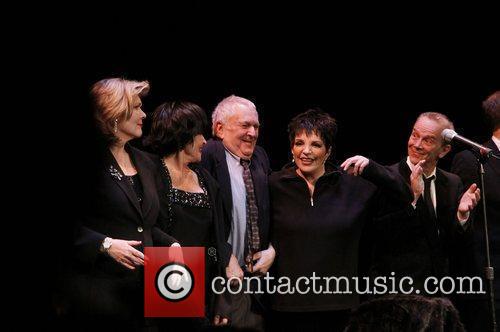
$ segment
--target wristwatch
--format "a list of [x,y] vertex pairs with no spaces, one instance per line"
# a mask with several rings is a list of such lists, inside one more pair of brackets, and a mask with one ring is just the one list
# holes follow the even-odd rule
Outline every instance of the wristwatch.
[[101,245],[101,252],[103,252],[107,253],[112,244],[112,238],[108,237],[106,237],[103,241]]

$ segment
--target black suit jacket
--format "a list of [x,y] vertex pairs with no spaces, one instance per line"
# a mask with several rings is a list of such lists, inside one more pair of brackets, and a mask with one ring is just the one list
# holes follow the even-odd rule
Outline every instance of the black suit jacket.
[[[271,172],[268,156],[262,147],[256,146],[252,156],[250,166],[258,208],[258,219],[261,249],[267,249],[269,244],[269,221],[270,205],[269,198],[268,177]],[[232,220],[231,216],[232,210],[232,194],[229,171],[227,165],[224,144],[219,140],[210,139],[204,147],[202,154],[202,166],[216,179],[219,184],[226,212],[229,216],[228,220]],[[232,225],[228,224],[225,226],[230,230]]]
[[127,144],[126,148],[137,170],[143,189],[143,198],[141,206],[132,187],[128,182],[108,148],[104,152],[96,190],[89,199],[89,204],[75,230],[74,252],[75,262],[74,282],[72,292],[78,309],[89,314],[110,315],[119,315],[125,319],[141,316],[143,311],[142,276],[143,269],[129,270],[106,255],[100,253],[99,248],[104,238],[109,237],[117,239],[142,241],[142,245],[136,249],[143,251],[144,246],[162,245],[168,246],[177,240],[161,231],[158,226],[159,210],[159,201],[156,186],[157,167],[149,155]]
[[[410,206],[405,211],[383,216],[374,222],[376,236],[370,274],[374,277],[381,275],[388,275],[392,272],[396,272],[396,277],[411,276],[414,281],[414,286],[422,291],[425,278],[432,276],[439,277],[457,273],[457,258],[454,253],[465,233],[456,216],[458,205],[463,189],[460,177],[437,168],[436,173],[436,207],[437,221],[431,218],[427,211],[422,196],[418,200],[416,209]],[[390,166],[391,170],[400,174],[409,186],[411,172],[405,160]]]
[[[500,268],[500,160],[491,157],[484,166],[485,172],[485,189],[487,200],[488,229],[490,245],[490,255],[491,263],[497,273]],[[471,227],[473,234],[463,246],[464,268],[465,272],[469,275],[474,275],[483,276],[486,263],[484,231],[484,218],[481,203],[480,201],[473,213],[475,217]],[[457,154],[453,160],[452,165],[452,172],[460,176],[464,184],[464,189],[468,189],[471,184],[476,183],[480,187],[480,183],[478,171],[479,167],[478,162],[474,154],[468,149]],[[495,298],[498,307],[500,304],[500,278],[496,277],[494,286],[495,288]],[[498,148],[491,139],[483,145],[492,149],[496,155],[500,155]]]

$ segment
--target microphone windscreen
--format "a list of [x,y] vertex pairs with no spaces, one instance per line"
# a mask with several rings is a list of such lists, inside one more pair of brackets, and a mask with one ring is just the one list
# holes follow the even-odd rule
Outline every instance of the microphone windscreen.
[[441,135],[444,140],[444,141],[448,143],[452,141],[452,140],[457,134],[454,130],[450,129],[444,129],[441,134]]

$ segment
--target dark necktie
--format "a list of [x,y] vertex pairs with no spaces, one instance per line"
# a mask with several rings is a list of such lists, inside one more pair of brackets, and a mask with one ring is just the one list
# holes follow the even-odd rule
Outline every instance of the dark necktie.
[[432,177],[426,178],[424,176],[424,200],[428,209],[430,214],[435,217],[436,216],[434,207],[431,196],[431,183],[435,178],[434,174]]
[[435,225],[437,229],[438,235],[439,233],[439,228],[437,222],[437,218],[435,209],[432,201],[431,194],[431,182],[435,179],[435,175],[432,176],[426,179],[424,176],[424,198],[425,204],[429,213],[430,218],[435,222]]
[[245,258],[246,265],[250,267],[250,271],[252,271],[253,254],[259,251],[260,247],[260,242],[258,222],[258,209],[255,196],[254,187],[250,170],[249,168],[250,164],[249,160],[240,159],[240,162],[243,167],[243,178],[245,186],[246,192],[246,213],[247,221],[246,234],[248,247],[247,254]]

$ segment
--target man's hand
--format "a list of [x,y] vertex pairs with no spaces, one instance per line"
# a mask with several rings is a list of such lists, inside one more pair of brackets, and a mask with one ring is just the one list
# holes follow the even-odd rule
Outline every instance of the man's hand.
[[256,264],[254,265],[253,266],[253,271],[248,271],[251,272],[263,274],[266,274],[273,263],[275,258],[276,254],[274,247],[270,244],[268,248],[268,249],[258,252],[253,255],[253,261],[257,260]]
[[122,265],[131,270],[135,270],[136,267],[144,265],[144,254],[138,250],[133,247],[141,245],[141,241],[129,241],[117,239],[113,239],[111,247],[107,250],[107,254],[117,262]]
[[468,219],[470,213],[476,206],[480,199],[480,190],[474,182],[469,188],[462,196],[459,204],[458,211],[458,220],[464,221]]
[[348,174],[356,176],[361,175],[366,166],[369,164],[369,159],[365,157],[358,155],[353,157],[352,157],[345,160],[341,165],[341,166],[345,172],[346,170]]
[[415,205],[418,200],[418,199],[422,194],[424,190],[423,169],[423,165],[425,162],[425,160],[420,160],[414,167],[412,172],[410,176],[410,182],[414,197],[412,204]]
[[243,276],[244,274],[240,266],[239,265],[237,258],[232,254],[231,255],[229,263],[229,264],[226,268],[226,275],[227,279],[233,278],[237,278],[241,280],[243,280]]

